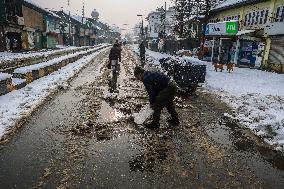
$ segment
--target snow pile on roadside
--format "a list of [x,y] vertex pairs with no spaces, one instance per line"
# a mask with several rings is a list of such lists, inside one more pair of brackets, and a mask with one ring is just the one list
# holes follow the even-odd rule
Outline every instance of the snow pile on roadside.
[[89,51],[82,51],[72,54],[70,54],[56,58],[46,62],[44,62],[37,64],[32,65],[18,68],[14,70],[14,73],[22,73],[22,74],[30,72],[34,70],[39,70],[40,68],[44,68],[58,63],[64,60],[67,60],[68,58],[72,58],[77,56],[80,55],[90,52],[94,51],[96,49],[101,47],[96,47],[98,48],[87,50]]
[[230,74],[226,72],[215,72],[211,65],[208,70],[206,84],[205,88],[212,91],[233,108],[237,114],[236,117],[241,123],[249,128],[257,135],[262,137],[269,144],[277,146],[277,149],[284,150],[284,87],[282,87],[284,82],[284,75],[256,70],[236,68],[233,73]]
[[82,47],[78,47],[70,46],[71,47],[66,47],[61,49],[55,50],[46,50],[46,49],[38,51],[32,51],[24,53],[20,53],[4,52],[0,52],[0,65],[2,62],[9,61],[16,61],[21,59],[25,59],[37,57],[42,57],[40,56],[46,57],[51,55],[55,53],[59,53],[66,52],[74,50],[80,50],[88,48],[86,46]]
[[[233,72],[229,73],[225,71],[221,72],[215,72],[211,63],[201,61],[195,58],[191,57],[187,60],[193,62],[207,64],[207,72],[206,77],[205,90],[215,94],[223,101],[234,109],[236,118],[240,123],[249,128],[257,135],[260,136],[268,143],[275,146],[277,150],[284,150],[284,89],[283,85],[284,81],[284,75],[245,68],[235,68]],[[162,54],[155,56],[156,52],[155,53],[147,51],[146,54],[156,60],[166,55]]]
[[62,86],[66,85],[67,80],[75,75],[84,66],[88,63],[94,58],[101,52],[106,49],[103,49],[90,55],[84,57],[73,63],[71,63],[57,71],[49,75],[36,80],[20,90],[16,90],[0,97],[0,138],[8,128],[12,127],[23,117],[30,114],[36,107],[44,101],[46,97],[58,89],[58,86]]
[[[163,58],[173,57],[170,55],[161,53],[152,51],[147,49],[146,50],[146,55],[152,58],[153,62],[153,64],[157,65],[160,64],[159,60]],[[138,45],[130,45],[131,51],[132,49],[135,53],[140,54]]]
[[[170,54],[161,53],[153,51],[146,49],[146,55],[150,57],[151,57],[152,60],[154,65],[158,65],[160,64],[159,60],[168,58],[175,59],[176,61],[181,63],[184,64],[188,63],[198,65],[206,65],[209,63],[200,60],[196,58],[187,56],[181,56],[183,57],[168,55]],[[139,54],[139,49],[137,45],[131,45],[130,48],[135,52],[138,54]]]

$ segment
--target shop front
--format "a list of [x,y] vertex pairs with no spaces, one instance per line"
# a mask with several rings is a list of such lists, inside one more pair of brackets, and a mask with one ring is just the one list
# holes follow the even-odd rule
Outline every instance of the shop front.
[[236,35],[238,31],[238,21],[224,21],[226,22],[211,23],[207,24],[205,33],[206,37],[206,41],[205,42],[203,52],[204,50],[204,58],[205,60],[209,60],[212,62],[218,63],[225,64],[229,62],[234,62],[235,58],[235,53],[237,44],[236,41]]
[[[253,30],[242,30],[237,33],[238,38],[237,45],[237,63],[239,66],[252,67],[258,68],[261,67],[263,59],[264,53],[264,48],[265,44],[264,39],[260,37],[261,35],[257,34],[257,31]],[[255,37],[255,36],[259,36],[259,37]]]
[[270,47],[267,65],[268,68],[277,72],[284,73],[284,29],[283,31],[284,26],[284,22],[273,22],[275,23],[268,25],[270,26],[266,28],[266,33],[268,34],[270,41]]

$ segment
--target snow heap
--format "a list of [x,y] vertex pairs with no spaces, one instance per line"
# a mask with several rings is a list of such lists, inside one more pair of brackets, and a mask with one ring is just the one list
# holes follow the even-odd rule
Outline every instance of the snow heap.
[[39,7],[37,8],[41,9],[51,15],[55,17],[60,18],[60,17],[55,14],[51,11],[47,9],[42,7],[38,4],[34,2],[31,0],[24,0],[24,1],[33,5],[36,7]]
[[[220,72],[215,72],[212,64],[208,62],[204,62],[192,57],[184,58],[191,62],[207,64],[206,82],[204,88],[207,91],[214,94],[229,105],[234,111],[236,115],[233,116],[242,124],[253,131],[257,135],[263,138],[268,143],[275,146],[279,150],[284,150],[284,89],[283,85],[284,81],[284,75],[252,69],[244,68],[235,68],[231,74],[226,71]],[[155,64],[159,64],[158,59],[169,57],[170,55],[163,54],[147,50],[146,54],[154,60]],[[137,53],[137,46],[132,47]]]
[[68,58],[72,58],[82,54],[84,54],[95,50],[93,49],[90,50],[81,52],[79,52],[59,57],[46,62],[41,63],[28,66],[18,68],[14,70],[14,73],[19,73],[24,74],[30,72],[32,72],[34,70],[39,70],[40,68],[44,68],[58,63],[59,62],[64,61],[62,60],[67,60]]
[[62,47],[58,50],[47,50],[35,51],[31,51],[24,53],[18,53],[4,52],[0,52],[0,64],[6,61],[16,61],[24,59],[39,57],[49,56],[53,54],[67,52],[75,50],[82,50],[88,47],[72,47],[60,46]]

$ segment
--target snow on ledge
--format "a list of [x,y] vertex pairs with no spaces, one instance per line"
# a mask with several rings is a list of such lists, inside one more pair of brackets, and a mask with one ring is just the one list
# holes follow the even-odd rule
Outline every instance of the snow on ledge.
[[0,81],[7,80],[7,79],[12,77],[12,75],[5,73],[0,72]]

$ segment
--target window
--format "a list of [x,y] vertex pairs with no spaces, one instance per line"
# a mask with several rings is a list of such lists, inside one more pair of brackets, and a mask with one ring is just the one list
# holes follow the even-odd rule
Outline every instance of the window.
[[248,15],[246,13],[245,17],[244,26],[247,26],[248,20]]
[[283,22],[284,20],[284,5],[280,5],[282,6],[277,7],[276,11],[275,22]]
[[264,24],[266,24],[268,19],[268,15],[269,11],[267,10],[265,10],[264,20]]
[[247,26],[254,25],[258,25],[258,24],[260,25],[265,24],[268,20],[268,18],[269,10],[267,9],[263,10],[260,10],[249,12],[245,15],[245,20],[244,25]]
[[255,25],[255,12],[252,13],[251,25]]
[[259,23],[260,13],[260,11],[257,11],[256,16],[256,20],[255,24]]
[[251,25],[252,21],[251,23],[252,19],[252,15],[253,14],[249,13],[248,18],[248,26]]

